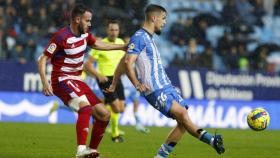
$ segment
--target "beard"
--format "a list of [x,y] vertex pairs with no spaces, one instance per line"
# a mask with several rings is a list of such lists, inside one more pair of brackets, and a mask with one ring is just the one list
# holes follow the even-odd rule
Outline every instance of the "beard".
[[84,34],[85,32],[81,24],[78,25],[78,30],[80,34]]

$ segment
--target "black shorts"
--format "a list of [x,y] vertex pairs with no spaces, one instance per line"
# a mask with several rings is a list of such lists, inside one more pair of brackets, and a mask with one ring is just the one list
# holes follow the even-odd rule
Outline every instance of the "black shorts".
[[124,89],[123,85],[120,79],[119,82],[117,84],[115,92],[111,93],[105,93],[104,90],[110,86],[112,82],[113,78],[113,76],[107,76],[108,80],[107,82],[101,83],[98,81],[98,84],[104,95],[105,99],[105,103],[109,103],[109,104],[116,100],[117,99],[121,100],[125,100]]

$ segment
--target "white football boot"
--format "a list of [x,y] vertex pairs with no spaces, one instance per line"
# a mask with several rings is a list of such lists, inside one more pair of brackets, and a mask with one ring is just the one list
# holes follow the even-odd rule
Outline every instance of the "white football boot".
[[79,145],[77,149],[76,158],[100,158],[99,155],[98,151],[97,150],[88,148],[84,145]]

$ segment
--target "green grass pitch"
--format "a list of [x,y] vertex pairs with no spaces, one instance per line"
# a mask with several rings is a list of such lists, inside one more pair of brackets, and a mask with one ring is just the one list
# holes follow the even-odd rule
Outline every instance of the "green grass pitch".
[[[74,158],[76,149],[75,126],[74,124],[56,124],[20,123],[0,123],[0,158]],[[169,158],[280,158],[280,131],[273,130],[269,130],[258,132],[247,130],[218,129],[219,133],[223,134],[225,143],[226,151],[224,155],[220,156],[209,146],[199,141],[187,134],[183,138],[177,145],[172,154],[170,154]],[[99,148],[102,158],[153,158],[159,146],[161,145],[170,129],[170,128],[151,127],[151,132],[148,134],[139,133],[131,126],[120,127],[126,132],[125,138],[125,142],[117,144],[111,142],[110,135],[106,134]],[[208,129],[209,132],[213,133],[216,129]]]

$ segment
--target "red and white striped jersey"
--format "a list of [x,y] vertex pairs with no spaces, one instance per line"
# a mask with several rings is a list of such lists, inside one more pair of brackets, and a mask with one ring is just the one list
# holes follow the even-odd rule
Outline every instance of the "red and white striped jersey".
[[83,66],[84,55],[86,51],[87,45],[92,46],[95,42],[96,40],[94,36],[90,33],[81,34],[79,37],[75,36],[71,31],[70,27],[65,27],[58,31],[57,31],[51,39],[49,43],[44,52],[45,55],[51,58],[51,62],[53,66],[51,77],[52,82],[55,83],[68,79],[71,79],[80,80],[80,76],[82,72]]

